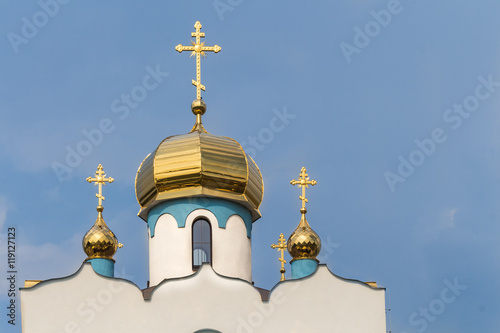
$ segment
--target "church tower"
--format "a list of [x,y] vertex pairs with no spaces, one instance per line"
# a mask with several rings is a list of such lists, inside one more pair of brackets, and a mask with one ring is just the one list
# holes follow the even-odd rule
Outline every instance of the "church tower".
[[210,264],[216,273],[252,282],[251,261],[251,241],[252,223],[261,217],[259,209],[263,196],[263,180],[259,169],[251,157],[247,155],[240,144],[231,138],[214,135],[206,131],[202,123],[202,116],[206,111],[206,104],[201,98],[201,91],[206,89],[201,83],[200,61],[207,51],[218,53],[221,49],[218,45],[206,46],[199,40],[206,35],[200,31],[202,25],[197,21],[194,26],[196,31],[190,34],[196,39],[191,46],[176,45],[177,52],[191,51],[191,55],[196,57],[197,80],[191,80],[197,91],[197,97],[190,107],[196,118],[195,125],[188,134],[170,136],[163,140],[154,151],[145,158],[139,167],[135,183],[136,196],[141,208],[138,215],[147,223],[149,234],[149,250],[150,284],[154,286],[167,279],[191,275],[203,264]]

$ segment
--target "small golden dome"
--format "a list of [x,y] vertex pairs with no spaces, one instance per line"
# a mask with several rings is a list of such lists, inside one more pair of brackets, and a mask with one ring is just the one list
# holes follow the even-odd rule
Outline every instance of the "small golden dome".
[[107,226],[102,217],[102,208],[98,209],[98,216],[94,225],[85,235],[82,241],[83,248],[88,257],[87,259],[102,258],[113,260],[113,256],[116,252],[119,245],[116,237],[112,231]]
[[136,197],[141,207],[139,215],[142,219],[147,220],[148,211],[159,202],[172,199],[199,196],[209,196],[234,201],[248,208],[254,221],[261,217],[259,210],[263,197],[263,180],[259,169],[251,157],[245,153],[241,145],[233,139],[222,136],[217,136],[206,132],[201,123],[201,113],[206,110],[206,105],[200,101],[195,101],[192,108],[197,117],[196,125],[190,133],[168,137],[161,142],[155,151],[147,156],[139,167],[135,182]]
[[292,261],[299,259],[315,259],[319,253],[321,248],[321,242],[320,238],[309,225],[305,217],[305,211],[302,215],[301,221],[296,229],[289,238],[287,243],[287,247],[289,254],[293,257]]

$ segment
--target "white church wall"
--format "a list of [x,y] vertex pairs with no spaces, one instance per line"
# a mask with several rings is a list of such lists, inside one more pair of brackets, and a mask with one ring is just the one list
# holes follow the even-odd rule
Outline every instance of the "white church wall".
[[[322,323],[324,328],[328,328],[328,332],[365,332],[386,332],[385,305],[385,290],[378,288],[373,288],[359,281],[347,280],[333,275],[325,265],[320,265],[314,275],[298,280],[292,280],[281,283],[271,292],[270,303],[285,305],[276,306],[271,320],[281,323],[282,332],[313,332],[310,327],[316,327],[318,333],[320,328],[316,325],[311,326],[311,322]],[[301,309],[299,316],[294,309]]]
[[86,263],[75,275],[69,277],[47,281],[28,289],[21,289],[22,329],[24,333],[69,333],[104,332],[103,328],[113,326],[108,332],[129,332],[130,322],[121,316],[127,316],[135,321],[134,325],[138,326],[147,324],[144,312],[144,303],[142,292],[132,282],[100,276],[93,271],[90,263]]
[[214,329],[224,333],[253,333],[300,332],[385,333],[385,315],[384,290],[373,288],[359,282],[348,281],[331,274],[325,266],[320,266],[314,275],[300,280],[291,280],[280,283],[272,292],[269,302],[262,302],[259,292],[249,283],[243,280],[227,278],[216,274],[209,265],[204,265],[196,274],[183,278],[164,281],[153,292],[150,300],[144,301],[140,290],[130,282],[96,275],[89,264],[85,264],[79,272],[71,277],[45,282],[21,291],[23,333],[94,332],[119,332],[123,333],[158,332],[192,333],[202,329]]
[[[175,328],[171,332],[194,332],[201,329],[213,329],[222,332],[236,332],[238,321],[246,317],[247,313],[253,310],[254,304],[262,303],[259,292],[248,282],[219,276],[208,266],[203,266],[196,276],[174,281],[167,281],[162,284],[153,292],[149,306],[154,312],[164,308],[167,313],[176,313]],[[156,321],[152,329],[160,331],[172,324],[169,318],[164,317]],[[175,299],[175,304],[171,301]]]

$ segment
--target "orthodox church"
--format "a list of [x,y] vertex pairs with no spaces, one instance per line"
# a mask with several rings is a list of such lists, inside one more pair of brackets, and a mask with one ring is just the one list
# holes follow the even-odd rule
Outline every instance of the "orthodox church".
[[[209,133],[201,122],[207,107],[200,93],[206,88],[201,84],[200,61],[206,52],[220,52],[220,45],[207,46],[201,40],[205,35],[197,21],[191,35],[194,39],[189,46],[176,45],[177,52],[190,51],[196,60],[196,80],[191,80],[198,94],[190,107],[197,120],[189,133],[166,137],[140,164],[135,180],[136,197],[140,207],[138,216],[147,223],[149,242],[149,266],[150,286],[142,291],[131,281],[114,277],[114,255],[121,245],[104,221],[102,185],[115,181],[106,175],[101,164],[87,181],[98,185],[97,220],[81,241],[87,257],[78,271],[70,276],[42,281],[28,280],[21,290],[22,329],[24,333],[109,332],[134,333],[143,331],[152,332],[199,333],[205,332],[244,333],[258,332],[303,333],[328,332],[357,333],[381,333],[386,332],[385,289],[371,283],[338,277],[317,260],[322,242],[306,220],[306,189],[317,183],[309,179],[306,168],[302,168],[298,178],[290,183],[301,188],[300,223],[286,241],[283,235],[271,246],[281,252],[281,281],[270,290],[255,287],[252,281],[252,226],[261,216],[259,208],[263,198],[264,184],[259,168],[238,142],[230,138]],[[291,256],[291,279],[285,280],[285,249]]]

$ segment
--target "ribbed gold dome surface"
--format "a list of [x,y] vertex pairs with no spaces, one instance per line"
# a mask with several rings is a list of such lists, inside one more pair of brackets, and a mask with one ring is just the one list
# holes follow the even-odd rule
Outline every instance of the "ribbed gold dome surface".
[[216,136],[206,132],[200,122],[191,133],[168,137],[162,141],[155,151],[147,156],[141,164],[138,170],[135,183],[136,196],[141,208],[139,216],[146,220],[148,210],[160,201],[186,197],[203,195],[227,199],[240,203],[249,209],[254,221],[260,217],[259,207],[263,197],[263,180],[259,169],[251,157],[246,154],[238,142],[228,137]]
[[82,245],[84,250],[88,257],[88,259],[101,258],[109,259],[113,260],[113,256],[116,252],[118,247],[118,242],[116,237],[112,231],[108,228],[102,217],[102,213],[103,212],[99,211],[98,216],[95,223],[91,229],[87,232],[82,241]]
[[289,238],[287,244],[287,248],[289,253],[293,258],[293,260],[300,259],[315,259],[319,253],[321,248],[321,241],[319,237],[310,226],[307,221],[304,213],[300,222],[296,230],[292,234]]

